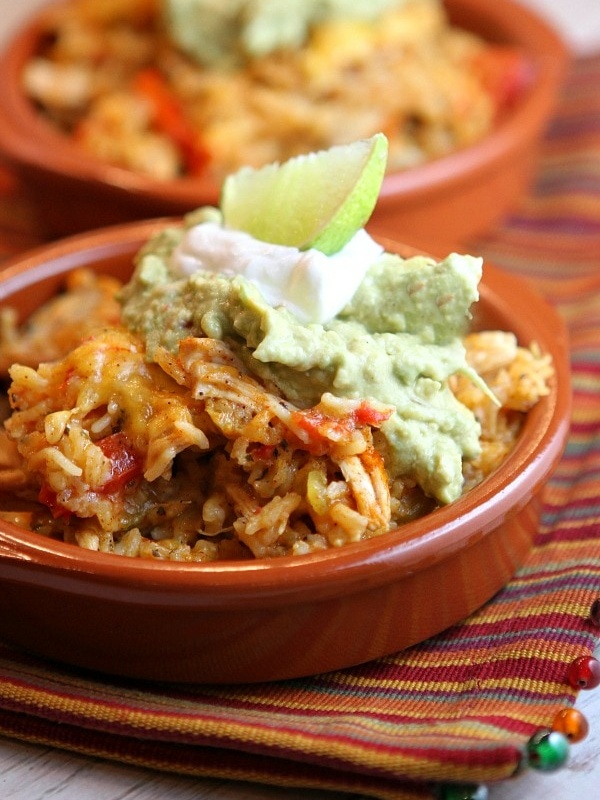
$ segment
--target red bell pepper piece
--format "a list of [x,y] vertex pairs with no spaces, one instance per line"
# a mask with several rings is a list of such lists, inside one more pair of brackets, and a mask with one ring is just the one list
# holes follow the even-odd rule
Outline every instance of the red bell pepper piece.
[[205,169],[210,158],[208,150],[202,143],[198,133],[187,119],[179,100],[173,92],[164,76],[157,69],[147,68],[137,73],[133,83],[133,89],[151,105],[152,121],[157,130],[161,131],[177,146],[181,153],[187,173],[196,176],[200,175]]

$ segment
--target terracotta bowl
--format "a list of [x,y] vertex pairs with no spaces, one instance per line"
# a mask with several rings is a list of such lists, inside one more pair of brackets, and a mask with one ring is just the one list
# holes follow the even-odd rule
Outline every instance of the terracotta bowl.
[[[568,60],[564,44],[544,20],[512,0],[445,0],[451,21],[493,42],[514,45],[527,55],[535,72],[532,84],[510,111],[506,113],[493,132],[480,143],[433,162],[387,177],[371,225],[372,231],[431,248],[432,233],[441,244],[459,242],[490,227],[511,208],[529,182],[535,163],[537,146],[555,103]],[[39,115],[22,91],[20,78],[23,66],[36,50],[40,35],[40,12],[11,40],[0,60],[0,151],[15,168],[39,213],[39,225],[46,236],[62,235],[110,224],[163,215],[179,215],[200,205],[217,203],[219,186],[209,180],[185,179],[160,183],[120,168],[105,165],[82,152]]]
[[[401,650],[443,630],[469,615],[503,587],[526,558],[537,528],[541,491],[562,453],[569,427],[570,395],[568,351],[565,331],[558,315],[525,282],[486,265],[475,321],[477,327],[513,330],[524,344],[535,340],[553,357],[556,374],[551,393],[530,412],[514,452],[493,475],[457,502],[378,538],[309,556],[254,561],[188,564],[149,561],[91,552],[0,521],[0,637],[35,654],[93,670],[135,678],[207,683],[268,681],[303,676],[350,666]],[[133,254],[164,221],[137,222],[69,238],[12,261],[0,275],[0,304],[16,307],[24,318],[59,289],[67,272],[81,266],[127,279],[131,273]],[[410,256],[414,250],[385,240],[386,249]]]

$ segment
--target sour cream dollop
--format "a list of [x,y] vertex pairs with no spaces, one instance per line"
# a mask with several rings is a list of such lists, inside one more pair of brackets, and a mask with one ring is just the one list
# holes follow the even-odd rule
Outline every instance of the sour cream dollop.
[[265,300],[274,307],[285,307],[304,323],[324,323],[330,321],[345,307],[355,294],[369,268],[383,252],[383,248],[362,228],[339,252],[329,256],[315,249],[306,250],[263,242],[244,232],[228,229],[217,223],[205,222],[188,229],[170,257],[170,269],[175,275],[189,276],[199,270],[229,276],[242,275],[258,288]]

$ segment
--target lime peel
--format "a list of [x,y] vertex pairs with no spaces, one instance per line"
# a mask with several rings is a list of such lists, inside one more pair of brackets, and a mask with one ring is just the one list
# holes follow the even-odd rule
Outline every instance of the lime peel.
[[285,162],[269,164],[260,168],[246,167],[227,177],[223,184],[220,204],[225,226],[245,232],[262,241],[294,247],[303,250],[313,248],[330,255],[341,250],[368,221],[376,205],[387,164],[388,142],[383,132],[369,138],[292,158]]

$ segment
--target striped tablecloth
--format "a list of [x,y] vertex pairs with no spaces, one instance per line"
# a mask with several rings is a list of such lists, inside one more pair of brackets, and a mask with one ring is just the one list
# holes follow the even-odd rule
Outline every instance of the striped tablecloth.
[[[574,402],[572,430],[566,453],[545,493],[541,525],[530,558],[507,587],[463,624],[403,653],[359,667],[307,679],[250,687],[139,686],[127,681],[104,679],[53,666],[0,644],[0,734],[183,774],[227,777],[283,785],[336,789],[397,800],[437,797],[435,787],[444,782],[489,782],[508,778],[520,768],[527,741],[538,729],[551,725],[556,713],[574,702],[577,693],[566,681],[567,668],[576,657],[593,653],[600,630],[589,621],[590,604],[600,595],[600,114],[600,56],[575,62],[560,105],[544,141],[536,183],[512,216],[488,236],[469,247],[505,269],[528,276],[567,319],[571,338]],[[36,242],[29,212],[9,174],[0,174],[1,255],[6,256]]]

